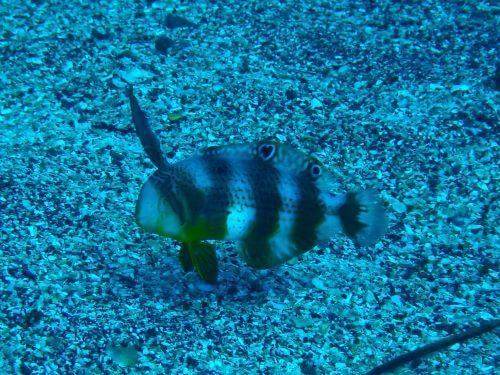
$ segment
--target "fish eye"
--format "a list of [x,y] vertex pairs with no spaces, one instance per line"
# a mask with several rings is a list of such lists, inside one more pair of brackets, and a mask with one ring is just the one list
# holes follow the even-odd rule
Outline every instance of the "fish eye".
[[320,165],[316,164],[311,164],[309,167],[309,172],[312,178],[315,179],[319,178],[321,176],[322,170]]
[[266,161],[271,159],[274,156],[275,152],[275,145],[265,143],[258,146],[258,153],[261,158]]

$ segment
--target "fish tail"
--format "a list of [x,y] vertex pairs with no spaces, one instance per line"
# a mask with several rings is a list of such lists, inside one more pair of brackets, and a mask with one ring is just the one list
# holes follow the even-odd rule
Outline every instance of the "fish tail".
[[387,225],[384,209],[377,196],[373,191],[369,190],[355,192],[348,192],[345,196],[344,203],[339,207],[337,212],[339,216],[343,232],[357,243],[364,246],[369,245],[374,243],[385,233]]

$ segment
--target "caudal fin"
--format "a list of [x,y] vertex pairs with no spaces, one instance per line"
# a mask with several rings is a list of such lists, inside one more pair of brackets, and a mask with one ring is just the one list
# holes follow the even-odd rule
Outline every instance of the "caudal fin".
[[338,210],[338,213],[342,227],[344,233],[358,244],[365,246],[375,243],[386,231],[387,224],[384,210],[376,194],[370,190],[356,192],[348,192],[345,196],[345,201]]

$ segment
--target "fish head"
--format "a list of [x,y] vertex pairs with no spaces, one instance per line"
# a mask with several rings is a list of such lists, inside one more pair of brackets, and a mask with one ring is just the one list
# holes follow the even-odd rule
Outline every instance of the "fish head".
[[161,178],[158,172],[148,178],[142,187],[136,204],[135,215],[138,225],[146,231],[168,237],[176,238],[180,235],[182,228],[182,223],[180,216],[171,199],[167,198],[171,195],[166,193],[170,186]]

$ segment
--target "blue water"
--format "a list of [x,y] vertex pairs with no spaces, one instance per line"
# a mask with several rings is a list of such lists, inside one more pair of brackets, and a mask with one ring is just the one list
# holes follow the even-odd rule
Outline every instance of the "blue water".
[[[361,374],[399,354],[498,318],[498,292],[498,92],[500,85],[498,55],[498,9],[492,2],[464,1],[232,1],[119,1],[1,1],[0,6],[0,341],[0,373],[5,374],[166,374]],[[208,146],[245,142],[271,137],[317,157],[335,175],[337,192],[369,188],[377,190],[387,210],[389,229],[378,244],[362,248],[340,235],[284,266],[256,271],[240,261],[235,243],[216,242],[220,277],[216,288],[203,283],[194,272],[184,273],[177,259],[178,242],[141,231],[134,221],[134,208],[140,186],[154,170],[134,133],[125,89],[130,82],[161,141],[167,160],[178,161]],[[488,333],[404,365],[413,374],[494,374],[499,356],[498,333]]]

